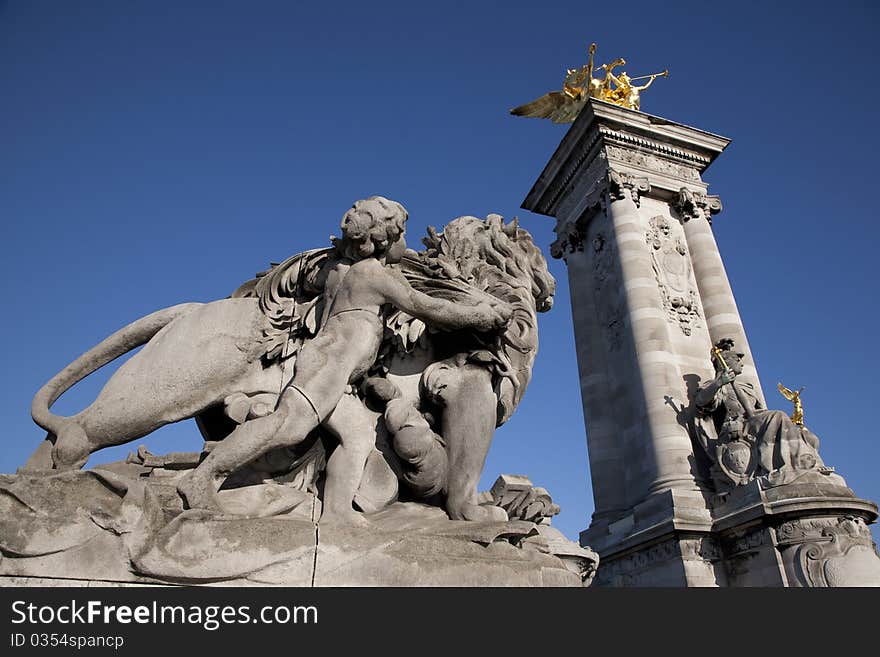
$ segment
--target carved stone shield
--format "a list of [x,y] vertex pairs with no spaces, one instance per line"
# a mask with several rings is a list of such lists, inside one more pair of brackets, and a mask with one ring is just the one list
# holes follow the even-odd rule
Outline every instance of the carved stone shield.
[[717,446],[717,463],[726,476],[730,478],[735,484],[743,484],[749,482],[753,477],[757,462],[757,456],[755,447],[752,443],[742,440],[735,440]]

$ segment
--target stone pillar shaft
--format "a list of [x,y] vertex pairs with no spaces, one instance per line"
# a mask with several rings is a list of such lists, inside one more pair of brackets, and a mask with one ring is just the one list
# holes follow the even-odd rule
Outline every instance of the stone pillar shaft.
[[683,222],[686,237],[711,339],[714,343],[723,338],[730,337],[735,339],[738,350],[745,354],[742,377],[754,385],[759,401],[766,406],[756,367],[723,262],[711,226],[711,215],[722,208],[718,197],[680,193],[676,208]]
[[[575,332],[596,510],[589,529],[581,537],[606,557],[644,531],[659,531],[657,527],[688,527],[698,534],[710,528],[704,456],[695,454],[688,418],[693,389],[713,373],[710,357],[711,342],[692,250],[700,249],[699,240],[688,240],[676,204],[681,192],[706,195],[700,174],[728,142],[725,138],[592,100],[567,134],[522,207],[557,218],[557,239],[550,251],[568,262]],[[715,565],[690,549],[674,548],[661,566],[663,583],[718,583]],[[691,544],[711,553],[709,543],[690,537]]]
[[688,458],[692,453],[691,441],[686,428],[677,422],[675,414],[670,412],[662,397],[657,399],[657,390],[681,390],[682,375],[676,362],[666,357],[673,349],[669,333],[669,325],[659,294],[649,246],[646,241],[645,223],[637,203],[640,191],[647,192],[650,188],[646,178],[634,182],[612,183],[607,211],[612,223],[624,286],[634,362],[637,371],[622,373],[635,386],[640,386],[641,425],[636,444],[628,446],[626,461],[642,463],[643,468],[626,473],[627,503],[632,507],[651,494],[674,488],[696,490],[695,481]]

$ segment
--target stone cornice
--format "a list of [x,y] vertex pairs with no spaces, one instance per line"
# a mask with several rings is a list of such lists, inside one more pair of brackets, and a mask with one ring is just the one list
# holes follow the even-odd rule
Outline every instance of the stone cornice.
[[[548,209],[555,208],[563,192],[568,189],[576,174],[585,168],[583,163],[594,160],[599,154],[599,143],[602,135],[596,129],[590,131],[583,143],[564,166],[558,171],[546,191],[542,200],[542,207]],[[532,210],[542,214],[552,214],[539,210]],[[526,207],[524,202],[523,207]]]
[[625,109],[604,102],[591,100],[565,136],[522,205],[525,209],[541,214],[555,216],[561,201],[578,183],[578,174],[591,168],[596,159],[614,160],[656,179],[658,193],[664,188],[669,195],[682,186],[682,182],[703,186],[700,175],[726,146],[730,142],[726,138],[643,113]]
[[676,159],[688,164],[696,166],[701,170],[705,169],[711,162],[711,158],[692,151],[686,150],[625,132],[619,131],[600,125],[597,131],[604,137],[605,143],[616,144],[625,147],[643,149],[658,155]]

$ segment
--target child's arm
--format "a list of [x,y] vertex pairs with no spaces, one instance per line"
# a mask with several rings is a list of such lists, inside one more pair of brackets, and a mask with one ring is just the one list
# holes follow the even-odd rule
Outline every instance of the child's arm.
[[376,276],[377,290],[386,298],[386,302],[407,313],[429,324],[445,330],[474,329],[481,331],[488,331],[504,328],[512,316],[512,307],[502,301],[482,303],[478,305],[466,305],[429,296],[412,288],[403,276],[382,268],[382,276]]

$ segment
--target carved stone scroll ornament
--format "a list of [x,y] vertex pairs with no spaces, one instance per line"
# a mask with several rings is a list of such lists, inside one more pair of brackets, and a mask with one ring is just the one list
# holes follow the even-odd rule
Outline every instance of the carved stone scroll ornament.
[[700,313],[696,290],[692,280],[692,268],[687,247],[682,237],[673,235],[673,228],[679,228],[666,217],[659,215],[650,219],[646,239],[651,250],[652,264],[660,293],[663,306],[670,321],[678,324],[684,335],[691,335],[692,329],[699,326]]
[[848,515],[843,517],[798,519],[783,523],[776,530],[779,546],[782,551],[791,583],[800,586],[813,587],[880,586],[880,558],[864,518]]

